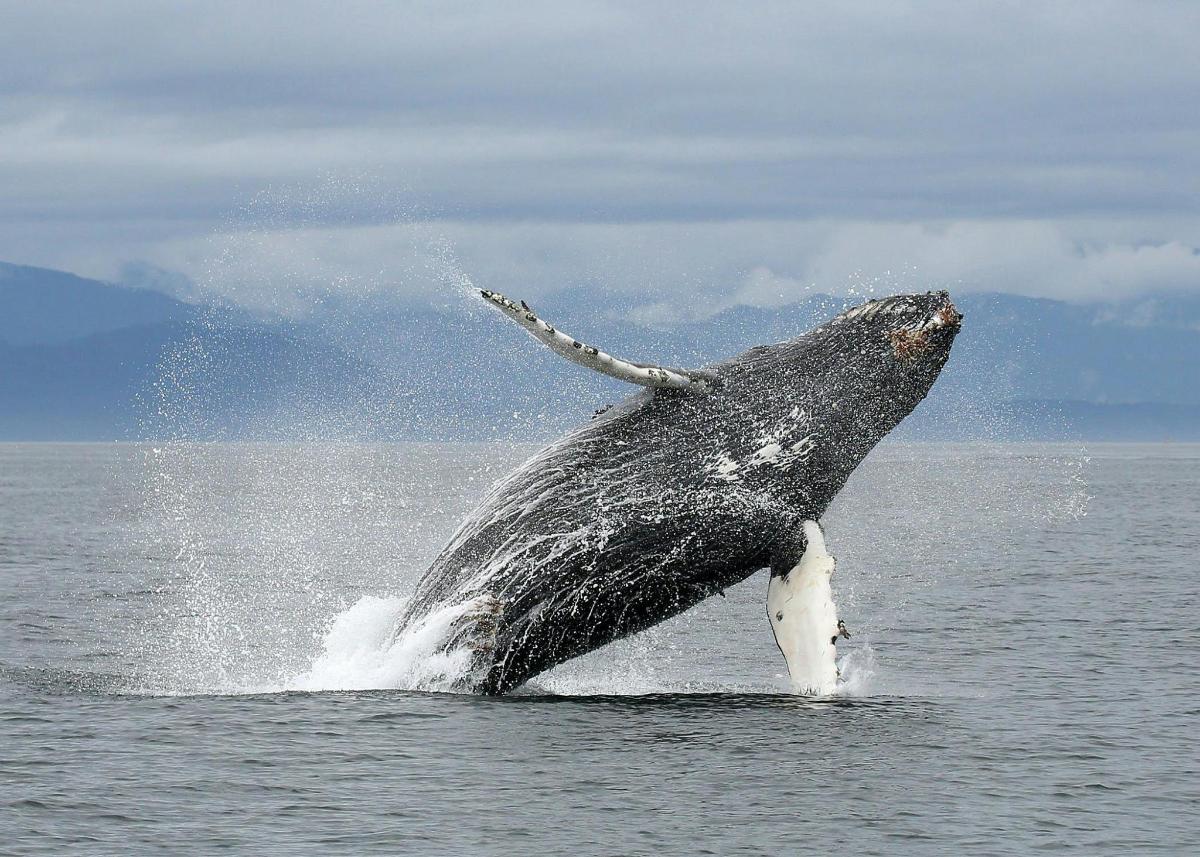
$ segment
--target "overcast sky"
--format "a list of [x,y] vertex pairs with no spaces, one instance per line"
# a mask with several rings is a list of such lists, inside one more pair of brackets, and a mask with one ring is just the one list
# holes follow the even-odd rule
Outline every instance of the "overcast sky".
[[943,287],[1086,299],[1200,288],[1200,2],[964,3],[845,2],[831,9],[798,3],[288,3],[0,2],[0,259],[145,282],[188,279],[248,303],[285,303],[330,290],[373,289],[436,301],[463,279],[533,297],[580,285],[631,295],[652,313],[687,315],[728,303],[780,304],[806,293]]

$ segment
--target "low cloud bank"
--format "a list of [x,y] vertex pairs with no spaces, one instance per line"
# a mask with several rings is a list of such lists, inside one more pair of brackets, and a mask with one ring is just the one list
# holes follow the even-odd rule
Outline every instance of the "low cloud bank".
[[1001,292],[1074,301],[1121,301],[1142,296],[1194,291],[1200,283],[1200,250],[1182,241],[1138,241],[1146,226],[1132,221],[1119,231],[1111,224],[975,220],[944,223],[868,223],[740,221],[718,223],[582,224],[535,223],[501,224],[413,220],[389,225],[325,226],[315,223],[296,228],[241,228],[198,241],[170,242],[154,249],[151,260],[124,267],[126,279],[193,299],[206,297],[273,314],[301,317],[333,300],[365,297],[448,306],[463,300],[472,284],[499,290],[533,301],[553,295],[594,305],[609,301],[639,323],[652,326],[706,318],[735,305],[777,309],[819,292],[855,299],[877,294],[945,288],[958,293]]

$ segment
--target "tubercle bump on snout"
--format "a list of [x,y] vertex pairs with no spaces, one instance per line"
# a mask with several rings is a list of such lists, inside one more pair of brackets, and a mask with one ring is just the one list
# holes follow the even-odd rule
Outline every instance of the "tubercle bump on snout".
[[916,330],[901,328],[890,332],[887,336],[895,357],[902,361],[909,361],[918,357],[930,348],[930,344],[927,332],[923,330]]
[[964,317],[961,314],[950,300],[948,294],[946,294],[946,303],[931,317],[931,326],[938,328],[953,327],[959,325]]
[[903,326],[890,331],[885,335],[897,360],[911,361],[931,349],[934,345],[930,337],[934,332],[949,328],[958,328],[963,317],[951,302],[947,293],[943,292],[939,293],[945,302],[921,326]]

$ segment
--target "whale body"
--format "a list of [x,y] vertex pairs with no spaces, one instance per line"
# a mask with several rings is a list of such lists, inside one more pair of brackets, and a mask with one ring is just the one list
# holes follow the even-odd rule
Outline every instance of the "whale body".
[[[456,679],[461,690],[503,694],[551,667],[666,620],[768,567],[776,590],[800,567],[820,516],[866,454],[925,397],[945,363],[962,319],[945,292],[895,296],[854,307],[793,340],[754,348],[734,358],[694,371],[624,361],[569,337],[536,316],[528,306],[484,290],[483,297],[547,345],[577,363],[647,387],[541,451],[496,485],[464,522],[421,579],[393,634],[412,633],[438,616],[446,626],[443,649],[468,649],[471,667]],[[822,666],[818,685],[828,688],[827,670]],[[772,623],[790,669],[792,659]]]

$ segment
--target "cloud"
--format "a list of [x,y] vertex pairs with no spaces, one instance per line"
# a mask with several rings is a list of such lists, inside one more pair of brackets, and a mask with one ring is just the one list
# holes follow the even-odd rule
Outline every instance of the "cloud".
[[747,275],[744,281],[731,297],[731,303],[737,305],[745,305],[768,308],[773,308],[797,302],[799,297],[812,290],[812,284],[806,284],[793,277],[781,276],[764,266],[756,266]]
[[935,223],[784,221],[604,224],[409,220],[385,225],[325,224],[318,221],[299,227],[234,227],[206,238],[160,243],[150,258],[156,269],[185,272],[208,294],[262,310],[299,315],[332,296],[370,295],[450,306],[462,300],[469,284],[495,289],[535,302],[555,294],[606,296],[618,307],[634,306],[633,320],[650,326],[706,318],[730,306],[780,307],[817,293],[860,298],[878,294],[946,288],[956,293],[998,291],[1076,301],[1116,301],[1139,295],[1194,291],[1200,279],[1200,251],[1183,241],[1149,242],[1139,237],[1160,228],[1157,222],[1129,221],[1120,231],[1110,220],[1073,222],[972,220]]
[[996,291],[1072,300],[1092,299],[1119,300],[1139,293],[1190,290],[1200,283],[1200,252],[1176,240],[1157,243],[1100,243],[1078,234],[1073,236],[1060,224],[1041,221],[968,221],[941,225],[909,224],[855,224],[835,231],[828,245],[808,264],[807,275],[819,281],[834,282],[861,274],[892,279],[896,285],[925,283],[970,291]]
[[[284,15],[273,5],[215,1],[203,3],[20,4],[6,13],[0,52],[0,258],[113,276],[125,260],[169,263],[195,277],[204,243],[263,245],[248,277],[301,278],[266,246],[329,231],[345,240],[344,252],[327,245],[304,277],[335,279],[337,266],[377,272],[385,256],[373,243],[419,219],[433,221],[479,276],[503,282],[532,276],[534,291],[568,278],[619,291],[692,288],[710,295],[738,282],[746,301],[765,301],[813,281],[842,281],[859,265],[870,277],[916,264],[938,276],[987,280],[1007,289],[1010,277],[1046,280],[1004,254],[1006,240],[1061,268],[1065,292],[1171,282],[1188,269],[1187,248],[1200,243],[1194,201],[1200,191],[1200,112],[1179,108],[1200,101],[1199,6],[1098,2],[1087,8],[1066,5],[852,2],[829,7],[783,4],[524,3],[518,8],[460,3],[293,3]],[[264,189],[296,202],[255,223],[255,201]],[[1092,239],[1081,267],[1059,244]],[[1132,223],[1152,227],[1132,237]]]

